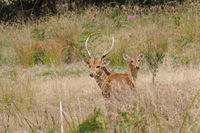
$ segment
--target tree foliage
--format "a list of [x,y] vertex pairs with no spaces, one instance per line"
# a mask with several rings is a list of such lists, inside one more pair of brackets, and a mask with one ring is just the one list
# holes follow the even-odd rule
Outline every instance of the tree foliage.
[[158,5],[167,3],[172,2],[177,2],[181,3],[186,0],[0,0],[0,21],[10,21],[20,19],[24,18],[23,19],[23,20],[31,17],[32,18],[38,18],[44,15],[49,14],[57,14],[58,12],[58,7],[63,5],[67,5],[64,8],[68,10],[74,10],[74,7],[78,7],[82,8],[91,5],[101,6],[106,4],[113,3],[121,5],[134,5],[145,6]]

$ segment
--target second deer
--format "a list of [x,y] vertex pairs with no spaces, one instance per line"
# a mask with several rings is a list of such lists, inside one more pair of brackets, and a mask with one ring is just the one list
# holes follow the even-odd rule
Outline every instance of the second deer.
[[124,61],[125,59],[128,63],[128,71],[126,73],[132,81],[135,87],[135,84],[137,76],[138,70],[140,69],[140,65],[141,61],[144,57],[144,55],[145,54],[141,53],[137,56],[130,56],[127,54],[123,54]]

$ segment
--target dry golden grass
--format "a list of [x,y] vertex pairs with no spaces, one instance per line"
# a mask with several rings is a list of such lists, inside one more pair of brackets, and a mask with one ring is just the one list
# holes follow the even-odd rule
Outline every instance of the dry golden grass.
[[[46,68],[45,66],[41,67],[37,66],[29,69],[23,69],[19,67],[10,68],[8,67],[1,67],[0,72],[1,77],[0,84],[0,94],[1,98],[0,111],[0,132],[14,132],[19,133],[23,131],[39,130],[44,132],[53,127],[59,127],[59,102],[62,101],[65,114],[64,128],[65,132],[69,132],[69,130],[73,128],[83,121],[93,109],[95,107],[101,108],[106,115],[105,102],[97,85],[94,79],[90,78],[87,73],[84,72],[86,68],[81,64],[73,64],[75,65]],[[136,87],[136,92],[132,93],[127,93],[126,97],[123,97],[121,101],[121,105],[129,107],[124,110],[129,112],[132,107],[141,107],[143,112],[141,121],[144,123],[143,128],[145,128],[145,132],[155,133],[156,132],[179,132],[179,131],[184,120],[185,121],[181,132],[192,132],[196,133],[200,131],[199,123],[200,121],[199,115],[200,111],[200,96],[195,99],[194,104],[188,111],[187,108],[191,103],[199,88],[200,78],[200,73],[199,68],[186,68],[182,67],[176,70],[168,66],[161,66],[155,85],[153,87],[149,71],[141,70],[138,76]],[[56,71],[63,72],[71,69],[75,70],[79,69],[83,72],[80,73],[67,74],[62,76]],[[48,75],[40,75],[47,71],[53,71]],[[131,132],[137,131],[133,125]],[[110,128],[107,132],[111,132]]]

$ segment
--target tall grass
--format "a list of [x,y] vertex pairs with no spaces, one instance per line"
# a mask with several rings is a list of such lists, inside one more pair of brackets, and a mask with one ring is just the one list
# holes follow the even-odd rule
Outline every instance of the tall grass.
[[[129,91],[122,93],[118,93],[121,100],[119,104],[118,101],[112,101],[119,110],[120,111],[113,112],[116,117],[110,121],[107,116],[107,112],[105,108],[105,102],[97,85],[88,75],[80,74],[61,76],[57,75],[53,76],[47,75],[42,77],[37,74],[53,68],[43,67],[35,67],[23,69],[19,67],[11,68],[0,68],[1,75],[0,80],[0,116],[1,122],[0,132],[21,132],[25,131],[30,132],[60,132],[60,119],[59,106],[60,100],[62,100],[63,124],[64,132],[85,132],[89,131],[100,132],[146,132],[150,133],[159,132],[174,132],[185,131],[197,133],[200,130],[199,125],[199,95],[198,91],[200,74],[198,69],[190,68],[190,69],[182,67],[181,69],[175,70],[168,66],[161,65],[157,78],[157,83],[152,87],[151,80],[151,75],[146,71],[140,71],[137,81],[135,93]],[[80,64],[75,64],[64,68],[70,70],[75,67],[79,68]],[[63,68],[60,66],[55,68],[61,72]],[[93,111],[94,107],[101,108]]]

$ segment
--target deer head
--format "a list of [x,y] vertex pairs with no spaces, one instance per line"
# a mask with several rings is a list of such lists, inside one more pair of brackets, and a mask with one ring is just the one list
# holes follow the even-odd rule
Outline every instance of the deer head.
[[134,56],[130,56],[127,54],[123,54],[124,61],[125,59],[128,63],[130,68],[131,67],[133,69],[139,70],[140,66],[141,59],[144,58],[144,54],[142,53],[137,56],[135,58]]
[[89,55],[90,58],[86,60],[84,60],[85,63],[88,67],[90,71],[90,75],[91,77],[100,76],[103,74],[101,73],[108,72],[105,67],[110,63],[110,60],[105,58],[111,51],[114,45],[114,36],[112,39],[112,44],[110,48],[110,49],[104,51],[104,54],[100,57],[102,58],[96,58],[92,57],[92,56],[88,48],[88,44],[89,36],[86,40],[85,45],[86,50],[88,55]]

